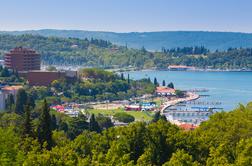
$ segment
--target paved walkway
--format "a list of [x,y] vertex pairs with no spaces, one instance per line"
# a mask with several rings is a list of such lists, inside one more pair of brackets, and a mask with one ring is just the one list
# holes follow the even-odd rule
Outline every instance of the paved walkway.
[[199,98],[200,96],[197,94],[190,92],[185,93],[187,94],[187,97],[183,98],[179,98],[165,102],[161,110],[161,114],[163,114],[164,110],[169,107],[177,104],[177,103],[189,101],[195,100]]

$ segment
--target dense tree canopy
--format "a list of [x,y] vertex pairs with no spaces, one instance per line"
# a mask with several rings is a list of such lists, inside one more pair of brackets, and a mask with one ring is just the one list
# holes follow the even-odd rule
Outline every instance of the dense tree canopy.
[[[211,116],[209,120],[203,123],[195,131],[184,131],[166,121],[161,119],[148,124],[141,122],[136,122],[124,127],[112,127],[108,129],[103,128],[103,131],[98,133],[93,130],[88,123],[86,118],[82,116],[75,118],[66,117],[61,114],[55,114],[58,123],[64,123],[70,128],[65,130],[58,124],[52,134],[52,138],[54,143],[52,149],[47,151],[45,147],[41,148],[36,137],[22,137],[22,132],[18,132],[20,127],[19,123],[26,119],[19,118],[22,116],[12,113],[2,113],[0,117],[0,163],[3,165],[37,165],[140,165],[163,165],[167,166],[188,165],[196,166],[205,165],[209,166],[214,165],[233,165],[246,166],[252,164],[251,152],[252,144],[252,112],[251,103],[246,106],[241,106],[230,112],[220,112]],[[98,119],[93,116],[92,125],[97,126]],[[32,122],[35,126],[36,117],[32,117]],[[71,137],[74,132],[78,127],[78,131],[74,137]],[[33,132],[37,132],[36,127],[32,127]]]

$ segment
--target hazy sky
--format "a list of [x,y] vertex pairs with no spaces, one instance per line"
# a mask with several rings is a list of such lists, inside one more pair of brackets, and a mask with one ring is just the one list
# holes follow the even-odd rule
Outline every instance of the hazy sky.
[[0,30],[24,30],[49,28],[60,29],[71,29],[94,30],[124,32],[135,31],[155,31],[178,30],[230,31],[243,32],[252,32],[252,0],[0,0]]

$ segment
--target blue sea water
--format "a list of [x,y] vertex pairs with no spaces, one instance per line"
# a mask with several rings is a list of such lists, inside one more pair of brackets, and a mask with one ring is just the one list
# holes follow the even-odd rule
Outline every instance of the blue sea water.
[[136,71],[132,72],[128,72],[124,74],[130,74],[130,78],[135,79],[147,78],[149,77],[152,81],[156,77],[159,83],[162,84],[162,81],[165,80],[167,85],[170,81],[174,83],[176,89],[186,90],[191,89],[208,89],[209,91],[203,94],[211,96],[207,97],[202,97],[199,101],[212,102],[219,102],[223,103],[218,107],[224,108],[225,111],[229,111],[237,107],[239,103],[243,104],[247,104],[248,102],[252,101],[252,72],[200,72],[166,71]]

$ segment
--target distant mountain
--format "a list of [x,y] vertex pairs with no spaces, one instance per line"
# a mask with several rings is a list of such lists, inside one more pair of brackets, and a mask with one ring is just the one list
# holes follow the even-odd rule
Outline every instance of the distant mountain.
[[252,47],[252,34],[246,33],[222,32],[214,32],[192,31],[175,31],[153,32],[144,32],[140,33],[136,32],[128,33],[119,33],[109,32],[93,31],[71,30],[62,30],[46,29],[41,30],[19,31],[4,31],[0,32],[1,33],[18,35],[21,34],[29,34],[47,36],[65,37],[82,38],[80,39],[89,38],[94,38],[99,39],[108,40],[116,44],[126,46],[133,48],[140,48],[144,47],[149,50],[161,50],[162,47],[169,48],[179,47],[200,46],[204,46],[212,50],[222,50],[227,49],[231,47]]

